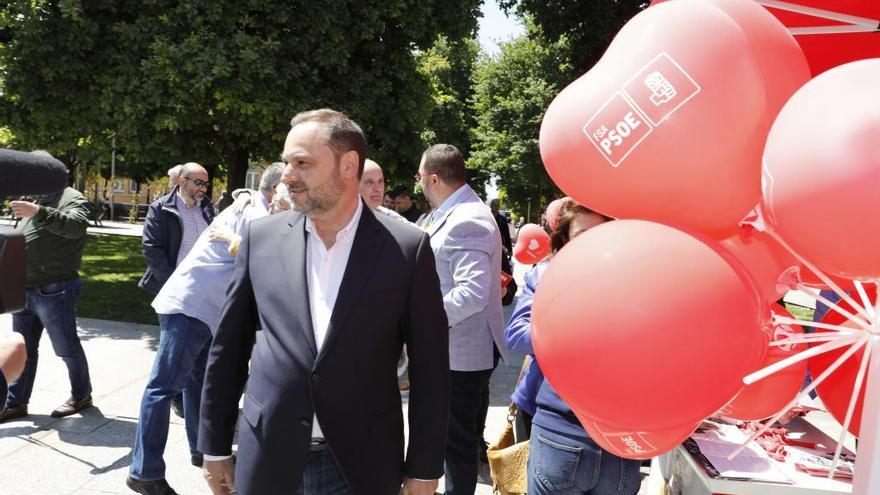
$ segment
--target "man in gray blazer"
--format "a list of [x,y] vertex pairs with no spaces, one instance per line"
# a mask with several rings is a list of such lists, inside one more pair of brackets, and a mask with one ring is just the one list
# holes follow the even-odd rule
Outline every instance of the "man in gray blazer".
[[465,182],[465,164],[461,152],[452,145],[438,143],[423,153],[416,178],[434,210],[423,219],[422,226],[430,236],[443,296],[443,302],[449,324],[449,348],[451,391],[451,404],[444,471],[446,491],[448,495],[473,495],[477,481],[479,443],[482,437],[481,407],[488,398],[490,377],[499,357],[506,357],[503,334],[500,275],[501,269],[501,237],[491,211]]
[[[281,158],[288,164],[284,172],[295,210],[252,222],[244,233],[219,325],[210,350],[202,395],[199,446],[204,455],[204,473],[214,494],[266,495],[317,494],[398,495],[418,495],[433,494],[441,475],[449,401],[448,356],[435,350],[448,345],[447,323],[429,237],[413,225],[374,214],[359,197],[358,188],[366,154],[366,141],[359,126],[341,113],[326,109],[300,113],[293,119]],[[404,342],[410,351],[409,443],[404,451],[403,416],[397,380],[397,364]],[[238,428],[238,457],[234,466],[231,456],[239,398],[247,380]]]

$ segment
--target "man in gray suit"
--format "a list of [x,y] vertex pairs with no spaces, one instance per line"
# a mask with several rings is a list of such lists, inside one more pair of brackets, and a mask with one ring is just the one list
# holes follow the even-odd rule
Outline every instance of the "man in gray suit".
[[451,404],[444,470],[446,493],[452,495],[473,495],[477,480],[479,443],[482,437],[480,416],[481,404],[488,398],[490,377],[499,357],[506,357],[503,334],[500,276],[501,268],[501,237],[491,211],[465,182],[465,164],[461,152],[452,145],[438,144],[427,149],[423,154],[416,177],[433,209],[421,224],[431,238],[445,309],[449,324],[449,348],[451,391]]

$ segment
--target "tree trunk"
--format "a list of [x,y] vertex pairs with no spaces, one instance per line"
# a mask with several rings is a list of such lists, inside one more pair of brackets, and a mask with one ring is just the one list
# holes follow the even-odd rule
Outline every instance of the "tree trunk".
[[247,173],[249,162],[249,154],[248,150],[242,149],[234,149],[225,156],[227,168],[227,189],[230,193],[236,189],[245,187]]

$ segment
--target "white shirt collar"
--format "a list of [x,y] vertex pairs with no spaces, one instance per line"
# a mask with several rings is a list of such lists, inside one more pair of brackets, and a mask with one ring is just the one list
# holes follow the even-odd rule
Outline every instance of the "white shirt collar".
[[[335,242],[340,242],[341,240],[345,240],[354,236],[358,224],[363,211],[363,203],[359,198],[356,210],[350,220],[343,229],[337,232]],[[314,235],[319,238],[316,233],[316,228],[313,221],[310,217],[306,217],[305,228],[310,235],[310,236]]]
[[465,183],[448,197],[431,213],[433,222],[437,221],[443,217],[449,209],[463,200],[466,193],[466,191],[471,188]]

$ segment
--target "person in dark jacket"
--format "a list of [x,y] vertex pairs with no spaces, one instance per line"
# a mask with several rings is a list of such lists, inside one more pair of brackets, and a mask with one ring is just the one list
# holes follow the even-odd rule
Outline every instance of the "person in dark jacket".
[[[199,236],[214,219],[214,211],[210,199],[206,194],[209,182],[208,172],[201,166],[193,162],[175,166],[169,170],[169,182],[173,177],[173,172],[177,170],[177,184],[168,195],[161,197],[150,205],[144,224],[142,238],[142,250],[147,262],[147,268],[138,286],[152,294],[157,294],[171,275],[178,264],[183,260],[194,245]],[[172,410],[180,417],[184,417],[182,398],[179,394],[172,400]]]
[[158,199],[150,205],[144,225],[142,241],[142,250],[147,262],[147,269],[138,284],[141,288],[153,294],[157,294],[178,264],[187,254],[200,234],[213,221],[214,213],[210,198],[206,196],[208,184],[208,172],[197,163],[188,163],[183,165],[177,184],[169,194]]
[[57,193],[39,196],[35,201],[11,201],[10,206],[15,215],[23,219],[16,229],[25,237],[26,261],[25,276],[26,298],[24,308],[13,314],[13,329],[24,337],[27,357],[24,373],[14,382],[9,385],[4,407],[0,415],[1,422],[27,415],[37,369],[39,341],[43,330],[47,331],[55,352],[66,364],[71,385],[71,396],[51,413],[52,417],[68,416],[92,405],[92,390],[87,359],[77,334],[76,319],[76,304],[84,285],[77,273],[85,244],[89,213],[84,196],[78,190],[68,187]]

